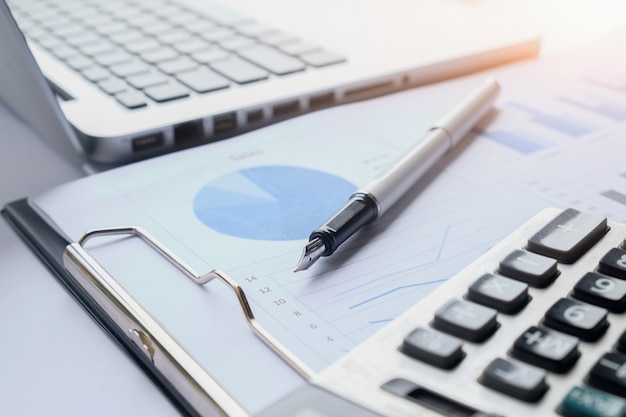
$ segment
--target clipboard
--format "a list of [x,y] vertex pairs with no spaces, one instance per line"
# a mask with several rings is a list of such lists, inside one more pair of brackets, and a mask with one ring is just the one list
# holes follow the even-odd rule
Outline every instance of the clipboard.
[[250,329],[270,348],[307,380],[312,380],[314,372],[270,334],[256,319],[244,292],[238,284],[223,271],[213,270],[203,274],[198,273],[145,230],[133,227],[123,227],[88,231],[76,242],[71,242],[51,227],[30,205],[25,198],[6,205],[2,211],[4,218],[81,305],[108,334],[125,349],[184,415],[194,416],[249,416],[248,412],[211,376],[202,367],[150,313],[138,302],[91,256],[86,248],[87,241],[103,236],[130,235],[142,240],[179,269],[183,276],[201,285],[216,279],[230,288]]

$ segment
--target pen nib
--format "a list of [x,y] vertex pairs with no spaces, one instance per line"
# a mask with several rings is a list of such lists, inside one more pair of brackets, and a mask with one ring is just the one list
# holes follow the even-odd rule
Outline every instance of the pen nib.
[[317,238],[309,242],[304,246],[303,252],[299,261],[294,270],[296,272],[308,269],[312,265],[320,258],[321,258],[326,249],[326,248],[322,240]]

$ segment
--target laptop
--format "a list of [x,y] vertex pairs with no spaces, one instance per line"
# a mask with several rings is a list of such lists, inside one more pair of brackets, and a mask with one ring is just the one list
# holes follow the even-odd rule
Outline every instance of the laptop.
[[[233,0],[227,5],[212,1],[156,0],[3,0],[1,6],[0,99],[31,125],[44,127],[38,133],[58,147],[60,139],[49,139],[45,120],[35,111],[42,88],[50,88],[61,110],[52,114],[66,119],[73,128],[62,128],[69,138],[64,139],[89,161],[104,164],[121,164],[229,137],[314,110],[364,99],[448,78],[537,54],[539,41],[535,31],[515,17],[516,9],[510,5],[506,12],[498,12],[497,0],[480,3],[460,0],[383,2],[372,0],[338,2],[333,0],[300,1],[278,0],[255,1]],[[27,42],[17,38],[12,15]],[[32,73],[33,79],[28,83],[23,72]],[[38,73],[45,75],[44,86]]]

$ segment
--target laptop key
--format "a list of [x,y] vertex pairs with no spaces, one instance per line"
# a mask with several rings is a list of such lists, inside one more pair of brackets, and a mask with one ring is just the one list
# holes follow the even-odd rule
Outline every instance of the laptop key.
[[189,91],[185,87],[180,84],[173,82],[169,82],[167,83],[147,88],[143,91],[148,97],[155,101],[160,103],[182,98],[188,97]]
[[229,87],[229,81],[209,69],[203,67],[195,70],[181,73],[176,75],[177,79],[198,93],[204,93]]
[[140,54],[140,58],[149,63],[154,64],[174,59],[178,57],[179,53],[174,49],[170,47],[162,47],[162,48],[149,51]]
[[78,46],[78,49],[83,53],[90,56],[94,56],[103,54],[115,51],[117,47],[112,42],[102,40],[100,41]]
[[216,46],[208,49],[196,52],[190,55],[194,60],[200,63],[204,64],[208,64],[222,60],[227,59],[230,55],[230,53]]
[[296,41],[298,42],[293,42],[282,45],[279,46],[279,49],[286,53],[290,55],[296,56],[308,53],[317,51],[321,49],[319,45],[313,43],[301,41]]
[[190,58],[186,56],[181,56],[181,57],[171,60],[158,63],[157,65],[160,70],[166,73],[171,75],[190,70],[194,69],[199,65]]
[[148,72],[150,70],[150,66],[138,60],[133,60],[135,61],[131,61],[113,65],[108,68],[116,75],[122,78],[135,75],[142,73]]
[[191,34],[187,31],[181,28],[177,28],[170,31],[162,33],[156,34],[155,37],[165,44],[174,44],[179,42],[193,39]]
[[150,72],[137,75],[126,78],[126,81],[132,86],[138,89],[142,89],[154,86],[168,82],[169,78],[162,73],[155,70],[151,70]]
[[133,59],[133,55],[121,49],[117,49],[110,52],[102,54],[97,55],[93,57],[94,61],[101,65],[105,66],[109,66],[131,61]]
[[123,80],[113,77],[100,81],[97,83],[101,90],[110,95],[114,95],[128,90],[128,86]]
[[146,36],[142,32],[136,29],[128,29],[128,30],[108,35],[109,39],[118,44],[123,45],[132,42],[137,41],[144,38]]
[[95,66],[86,69],[81,72],[84,77],[88,80],[92,82],[96,82],[107,79],[111,74],[104,68]]
[[161,44],[156,40],[152,38],[146,38],[141,38],[126,45],[126,49],[131,52],[137,54],[148,51],[160,48]]
[[231,26],[245,23],[254,21],[251,18],[234,10],[221,7],[217,4],[211,9],[210,20],[215,21],[227,26]]
[[225,28],[219,28],[219,27],[209,31],[203,32],[198,32],[198,34],[208,41],[214,42],[218,42],[226,39],[231,38],[237,35],[233,30]]
[[146,33],[151,35],[155,35],[160,33],[164,33],[169,31],[174,30],[174,26],[166,21],[158,20],[160,21],[154,21],[141,27],[142,31]]
[[257,22],[247,22],[239,24],[232,25],[239,33],[256,38],[263,35],[267,35],[271,33],[275,33],[278,31],[275,27],[265,24]]
[[210,43],[202,39],[196,38],[186,38],[188,39],[183,39],[176,42],[172,42],[173,47],[180,52],[185,54],[192,53],[197,51],[206,49],[210,47]]
[[174,15],[168,15],[168,20],[174,23],[184,27],[198,19],[197,14],[185,10],[181,10]]
[[56,56],[58,58],[62,60],[66,60],[70,58],[78,55],[80,53],[75,49],[73,48],[68,45],[59,45],[59,46],[51,49],[52,54]]
[[245,36],[237,35],[237,36],[223,40],[219,43],[221,47],[227,50],[234,51],[242,50],[243,49],[248,48],[256,44],[256,41],[252,38]]
[[77,45],[83,44],[99,40],[100,36],[95,33],[86,30],[83,26],[76,24],[72,25],[69,25],[65,27],[56,28],[54,32],[56,35],[64,39],[69,43],[76,46]]
[[66,60],[67,65],[68,65],[73,69],[77,71],[81,71],[82,70],[90,67],[94,64],[92,60],[88,58],[83,56],[77,55]]
[[265,34],[259,35],[258,38],[261,42],[272,46],[276,46],[283,45],[289,43],[298,41],[298,38],[288,33],[278,31],[276,32],[272,32]]
[[130,109],[135,109],[147,106],[147,101],[145,97],[141,93],[134,91],[125,91],[115,95],[115,97],[121,104]]
[[212,68],[216,71],[235,82],[240,84],[244,84],[267,79],[269,75],[268,72],[236,56],[232,56],[227,59],[211,64]]
[[283,75],[304,70],[305,66],[302,62],[292,57],[286,55],[273,48],[259,44],[245,49],[238,52],[242,57],[277,75]]
[[100,33],[104,35],[112,35],[118,33],[124,32],[129,30],[129,26],[127,24],[120,21],[111,21],[97,27],[96,30]]
[[308,64],[314,67],[322,67],[340,63],[344,62],[346,60],[343,56],[327,51],[318,51],[300,55],[300,58]]
[[229,34],[232,33],[230,30],[222,28],[215,23],[199,18],[193,18],[195,19],[183,25],[182,26],[188,31],[197,34],[201,35],[205,33],[210,32],[224,30],[228,31]]

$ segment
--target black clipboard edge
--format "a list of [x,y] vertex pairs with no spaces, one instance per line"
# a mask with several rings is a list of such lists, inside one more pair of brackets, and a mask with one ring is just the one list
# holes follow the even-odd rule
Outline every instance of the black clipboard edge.
[[197,412],[173,386],[157,368],[153,366],[146,356],[126,335],[66,270],[63,263],[63,253],[70,242],[52,228],[30,205],[28,200],[24,198],[5,205],[1,212],[2,216],[21,239],[91,317],[112,339],[116,344],[122,348],[159,389],[184,416],[195,417],[201,417]]

